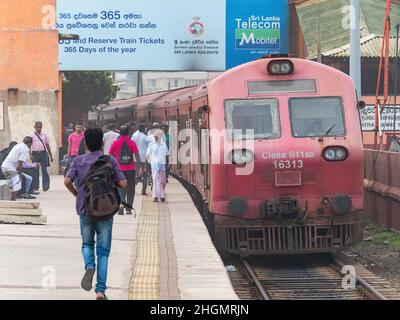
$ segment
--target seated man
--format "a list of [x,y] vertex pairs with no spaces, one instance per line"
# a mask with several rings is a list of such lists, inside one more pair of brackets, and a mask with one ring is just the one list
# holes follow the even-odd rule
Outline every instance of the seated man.
[[11,197],[11,202],[16,200],[17,193],[22,187],[21,176],[25,177],[26,181],[26,187],[24,191],[24,199],[34,199],[36,198],[27,194],[28,190],[29,190],[32,183],[32,178],[29,176],[23,173],[23,169],[22,165],[27,159],[29,155],[30,149],[32,145],[32,138],[28,136],[24,138],[23,143],[15,145],[6,158],[2,164],[1,168],[4,175],[7,180],[8,186],[12,194]]
[[[17,193],[17,198],[21,199],[25,199],[25,192],[29,195],[37,195],[41,193],[39,192],[34,190],[34,186],[33,183],[29,183],[27,180],[28,178],[28,181],[30,176],[35,182],[35,179],[39,179],[39,171],[40,163],[32,163],[24,162],[22,166],[23,168],[22,184],[22,186],[21,190]],[[30,185],[29,189],[26,189],[27,185],[30,184]]]

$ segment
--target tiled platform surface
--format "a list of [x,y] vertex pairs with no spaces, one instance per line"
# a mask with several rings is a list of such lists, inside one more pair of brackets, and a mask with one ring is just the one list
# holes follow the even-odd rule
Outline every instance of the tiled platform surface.
[[145,198],[143,204],[143,210],[141,214],[138,233],[138,249],[134,265],[134,272],[131,282],[130,299],[209,299],[213,300],[224,299],[238,299],[233,289],[220,257],[216,251],[200,216],[187,192],[176,180],[171,179],[167,187],[167,203],[153,203],[150,197]]
[[[170,179],[167,189],[167,204],[153,203],[150,197],[136,196],[135,201],[138,216],[114,216],[113,240],[109,263],[108,284],[108,297],[112,299],[237,299],[222,262],[214,248],[203,223],[185,189],[175,180]],[[86,292],[80,288],[80,281],[83,274],[79,220],[74,211],[74,198],[64,189],[62,176],[53,177],[50,191],[41,194],[38,199],[48,220],[46,226],[22,225],[0,225],[0,299],[94,299],[94,292]],[[138,192],[141,186],[137,186]]]

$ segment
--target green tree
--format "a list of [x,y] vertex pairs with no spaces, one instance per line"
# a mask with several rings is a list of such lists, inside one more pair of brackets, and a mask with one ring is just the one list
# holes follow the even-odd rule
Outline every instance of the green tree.
[[110,72],[81,71],[83,72],[63,72],[63,112],[68,113],[70,112],[80,114],[80,115],[96,109],[100,106],[108,103],[116,97],[117,87],[113,85],[112,76]]

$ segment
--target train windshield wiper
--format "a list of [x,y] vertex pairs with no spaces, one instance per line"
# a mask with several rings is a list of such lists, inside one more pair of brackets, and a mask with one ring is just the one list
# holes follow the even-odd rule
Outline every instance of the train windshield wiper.
[[333,124],[325,133],[323,136],[323,137],[327,137],[331,131],[336,125],[337,124]]

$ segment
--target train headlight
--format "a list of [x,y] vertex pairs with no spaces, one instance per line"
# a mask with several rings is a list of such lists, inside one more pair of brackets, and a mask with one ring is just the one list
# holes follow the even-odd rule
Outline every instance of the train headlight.
[[285,75],[292,74],[294,71],[294,67],[293,63],[289,60],[276,60],[272,61],[268,64],[267,69],[268,74],[273,75]]
[[348,155],[348,153],[346,149],[342,147],[329,147],[324,150],[323,155],[324,159],[331,162],[334,161],[342,161],[346,159]]
[[254,155],[252,151],[245,149],[237,149],[232,151],[230,159],[233,164],[239,165],[243,165],[249,163],[254,160]]

